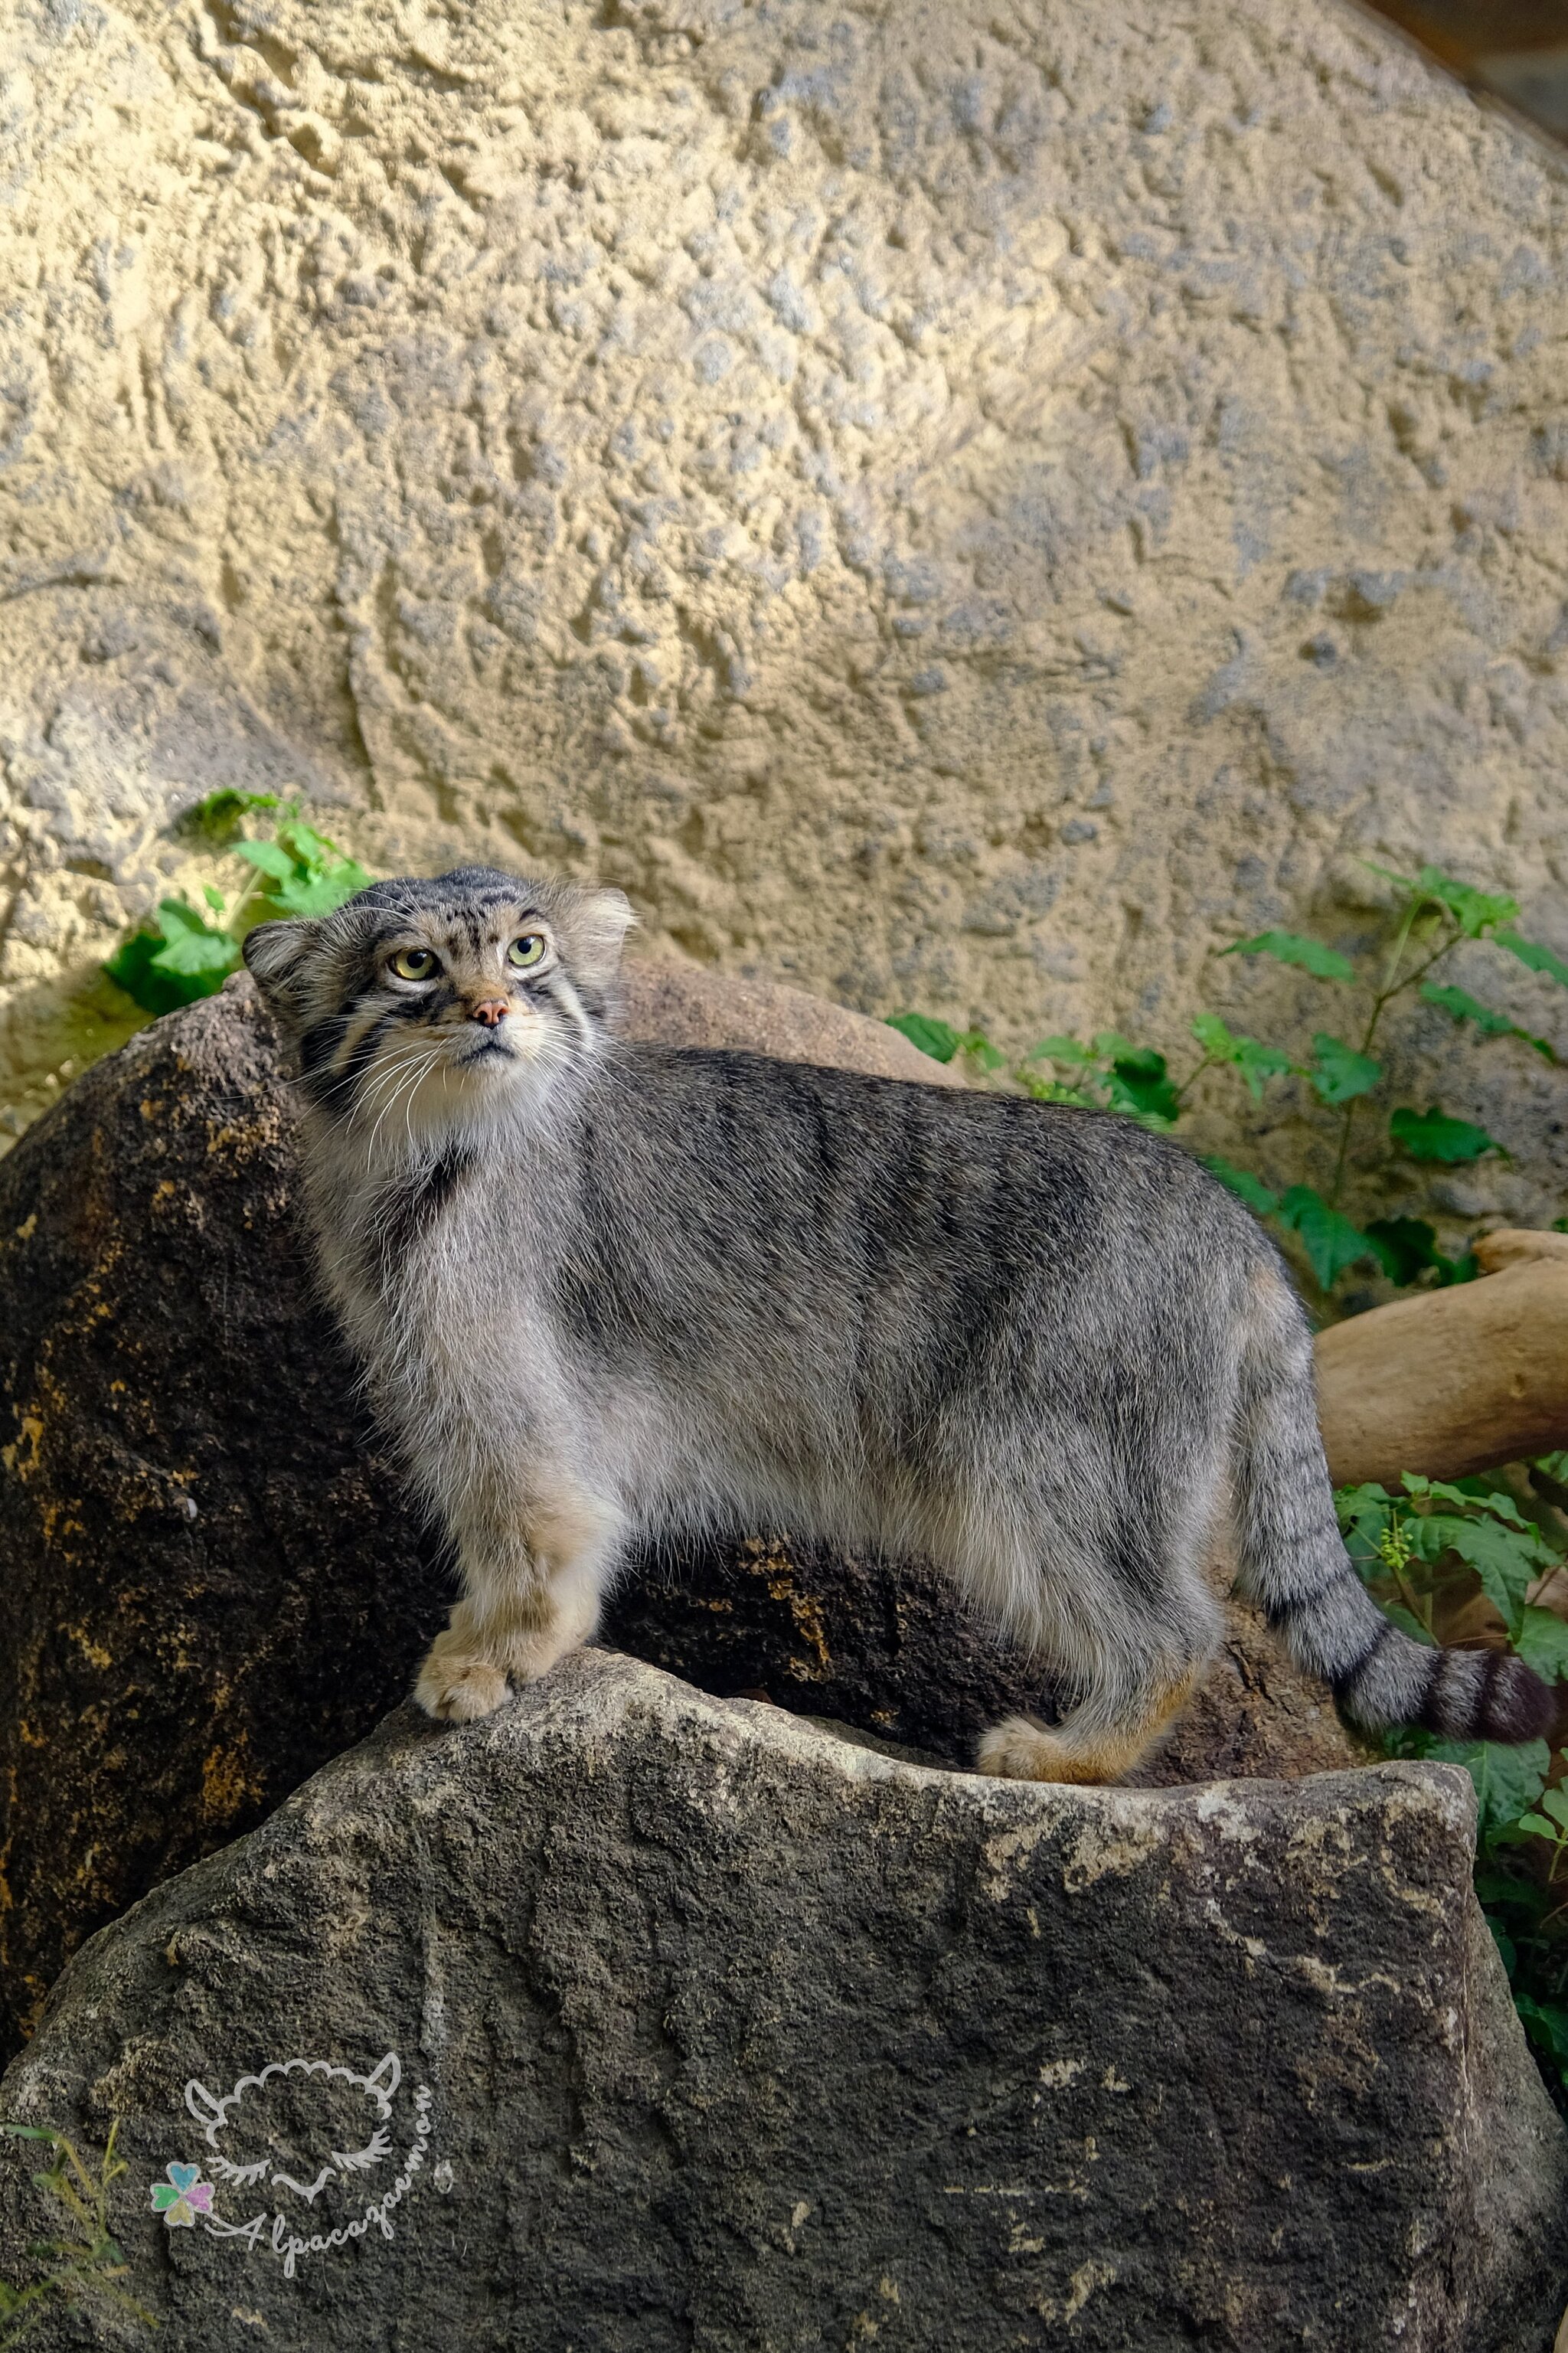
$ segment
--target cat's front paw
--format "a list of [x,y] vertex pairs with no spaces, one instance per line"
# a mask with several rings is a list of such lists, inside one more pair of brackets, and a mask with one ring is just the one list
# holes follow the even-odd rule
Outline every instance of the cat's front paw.
[[507,1676],[491,1662],[458,1649],[445,1636],[434,1642],[417,1678],[414,1694],[416,1704],[434,1718],[455,1723],[472,1722],[494,1713],[509,1696]]

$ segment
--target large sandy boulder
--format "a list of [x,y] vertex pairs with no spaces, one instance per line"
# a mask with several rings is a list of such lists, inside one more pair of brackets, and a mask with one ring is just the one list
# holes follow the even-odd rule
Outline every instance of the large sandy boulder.
[[[466,2353],[812,2353],[884,2343],[910,2353],[994,2353],[1008,2345],[1167,2353],[1199,2343],[1236,2353],[1548,2353],[1568,2269],[1568,2139],[1538,2080],[1469,1887],[1474,1795],[1456,1768],[1390,1766],[1352,1775],[1163,1791],[1077,1791],[949,1776],[887,1759],[754,1704],[721,1703],[631,1661],[583,1653],[495,1719],[454,1732],[403,1713],[301,1789],[263,1828],[163,1886],[78,1955],[2,2092],[6,2115],[100,2144],[114,2116],[129,2167],[110,2221],[167,2353],[359,2353],[368,2346],[463,2347]],[[43,2217],[23,2165],[0,2177],[0,2272],[17,2276]],[[53,2315],[36,2330],[37,2353],[146,2341],[132,2331]],[[197,2200],[161,2221],[152,2191],[179,2179]]]
[[[1306,914],[1351,944],[1381,887],[1358,860],[1437,860],[1526,900],[1528,926],[1568,949],[1553,873],[1568,740],[1560,550],[1568,533],[1562,301],[1568,229],[1564,159],[1476,103],[1373,19],[1327,0],[900,0],[871,11],[803,0],[476,0],[459,9],[331,0],[102,0],[9,12],[1,364],[6,496],[0,576],[4,1064],[19,1084],[84,1045],[62,994],[182,855],[156,828],[214,783],[301,784],[382,871],[461,852],[540,860],[626,885],[654,938],[888,1013],[904,1003],[993,1020],[1018,1042],[1116,1020],[1176,1047],[1198,1001],[1266,1029],[1291,1009],[1290,981],[1207,960],[1224,939]],[[1464,1178],[1454,1211],[1549,1223],[1568,1175],[1560,1077],[1509,1040],[1478,1059],[1432,1011],[1415,1029],[1405,1101],[1436,1080],[1528,1160]],[[1539,1034],[1557,1015],[1522,970],[1514,1009]],[[1263,1158],[1300,1169],[1300,1138]]]
[[[298,1211],[291,1106],[270,1024],[247,975],[215,998],[159,1023],[86,1075],[0,1166],[0,2054],[32,2025],[48,1986],[79,1939],[182,1866],[252,1825],[400,1700],[451,1599],[445,1563],[355,1401],[353,1367],[312,1290]],[[837,1717],[958,1764],[988,1722],[1043,1701],[1038,1672],[963,1616],[951,1588],[930,1569],[792,1546],[762,1530],[751,1545],[685,1546],[627,1578],[606,1624],[606,1639],[722,1694],[753,1690],[802,1713]],[[1354,1760],[1326,1692],[1298,1675],[1267,1635],[1237,1616],[1210,1685],[1154,1769],[1172,1778],[1318,1769]],[[835,1008],[691,980],[633,997],[637,1018],[667,1030],[760,1022],[775,1047],[936,1071],[895,1033]]]

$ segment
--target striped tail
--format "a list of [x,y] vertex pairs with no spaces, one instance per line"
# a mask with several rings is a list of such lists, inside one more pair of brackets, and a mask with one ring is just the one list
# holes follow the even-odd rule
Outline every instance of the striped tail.
[[1373,1601],[1350,1561],[1339,1532],[1317,1417],[1310,1339],[1304,1314],[1284,1278],[1271,1270],[1255,1281],[1239,1384],[1235,1480],[1242,1585],[1260,1603],[1298,1663],[1329,1683],[1347,1715],[1367,1730],[1416,1724],[1447,1737],[1519,1743],[1548,1734],[1558,1710],[1550,1688],[1522,1661],[1494,1651],[1439,1650],[1420,1645],[1395,1628]]

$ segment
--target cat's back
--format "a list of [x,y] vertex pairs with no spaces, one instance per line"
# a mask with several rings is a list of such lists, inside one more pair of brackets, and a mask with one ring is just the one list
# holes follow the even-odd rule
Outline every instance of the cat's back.
[[780,1060],[741,1050],[619,1042],[605,1069],[599,1115],[591,1122],[591,1145],[608,1182],[636,1194],[648,1181],[668,1190],[679,1171],[679,1201],[691,1218],[752,1221],[779,1234],[813,1227],[822,1235],[875,1227],[881,1254],[992,1251],[1004,1243],[1014,1262],[1044,1254],[1055,1261],[1105,1248],[1146,1248],[1154,1238],[1250,1256],[1267,1247],[1248,1214],[1186,1151],[1124,1117],[1090,1108]]

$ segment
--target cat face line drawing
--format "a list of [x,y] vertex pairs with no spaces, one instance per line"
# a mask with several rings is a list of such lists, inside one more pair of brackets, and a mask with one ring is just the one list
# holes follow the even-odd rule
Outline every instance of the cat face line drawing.
[[[240,2188],[267,2179],[275,2190],[288,2190],[310,2205],[330,2183],[372,2168],[392,2154],[393,2097],[402,2078],[398,2054],[389,2051],[368,2074],[333,2061],[298,2058],[268,2063],[254,2073],[243,2074],[226,2095],[218,2096],[195,2077],[184,2087],[186,2109],[203,2130],[213,2170],[224,2182]],[[278,2082],[313,2077],[359,2094],[368,2112],[363,2119],[366,2137],[358,2146],[329,2148],[330,2162],[318,2160],[312,2179],[305,2179],[281,2168],[275,2151],[242,2163],[220,2147],[220,2134],[248,2126],[258,2129],[254,2107]]]

